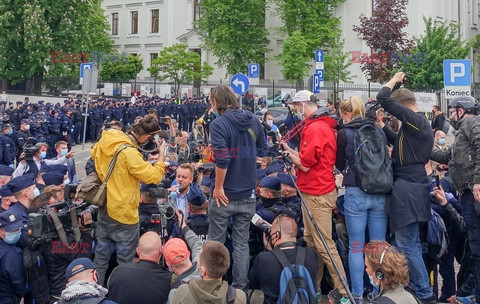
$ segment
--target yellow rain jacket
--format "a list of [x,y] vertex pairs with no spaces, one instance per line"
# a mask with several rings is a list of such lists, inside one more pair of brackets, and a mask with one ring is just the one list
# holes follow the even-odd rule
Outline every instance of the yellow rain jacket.
[[112,129],[107,131],[103,131],[100,139],[91,150],[91,156],[95,163],[95,168],[100,179],[103,180],[106,176],[109,164],[119,147],[124,144],[128,144],[132,146],[125,149],[118,156],[117,161],[110,178],[107,183],[107,213],[113,219],[124,224],[135,224],[139,222],[139,214],[138,210],[140,199],[140,181],[149,184],[159,184],[163,177],[165,166],[163,162],[157,162],[153,166],[148,162],[144,161],[142,155],[135,147],[135,145],[129,137],[125,133]]

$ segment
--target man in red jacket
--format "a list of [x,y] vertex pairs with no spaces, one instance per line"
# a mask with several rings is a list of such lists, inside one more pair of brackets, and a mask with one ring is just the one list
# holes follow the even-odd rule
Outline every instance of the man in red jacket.
[[[329,116],[329,110],[325,107],[318,108],[318,99],[313,93],[304,90],[297,93],[292,100],[299,103],[299,113],[305,117],[306,121],[301,136],[299,152],[289,148],[286,142],[282,144],[284,150],[297,167],[297,178],[296,182],[322,233],[341,273],[345,277],[344,269],[332,237],[332,210],[336,204],[337,195],[335,181],[333,173],[337,149],[335,132],[333,128],[337,122]],[[324,263],[326,264],[329,272],[333,278],[334,286],[340,290],[343,295],[347,294],[342,285],[324,246],[311,221],[303,205],[302,206],[303,221],[305,225],[304,238],[308,246],[315,247],[324,262],[319,261],[319,283],[323,275]]]

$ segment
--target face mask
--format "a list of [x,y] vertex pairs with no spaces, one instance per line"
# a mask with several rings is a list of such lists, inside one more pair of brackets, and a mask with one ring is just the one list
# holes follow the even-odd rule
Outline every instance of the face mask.
[[267,124],[270,126],[274,125],[273,124],[273,120],[267,120]]
[[150,162],[149,160],[150,164],[154,165],[157,161],[158,160],[150,160]]
[[450,125],[456,130],[460,129],[459,128],[458,122],[453,120],[450,120]]
[[25,130],[29,130],[30,129],[30,125],[26,125],[25,128]]
[[220,116],[219,113],[214,110],[212,110],[212,112],[215,118],[219,117]]
[[34,197],[38,196],[39,194],[40,196],[40,192],[38,188],[35,188],[34,191]]
[[446,141],[445,138],[439,138],[438,141],[439,146],[440,145],[444,145]]
[[68,178],[64,181],[64,185],[66,185],[70,184],[70,180]]
[[371,283],[374,288],[378,288],[379,284],[374,282],[374,278],[373,276],[369,276],[370,283]]
[[62,149],[60,152],[60,154],[62,157],[67,155],[68,153],[68,149]]
[[5,232],[5,242],[8,244],[12,244],[10,245],[16,244],[19,240],[21,236],[21,231],[19,228],[18,231],[10,232]]
[[[299,107],[299,112],[298,112],[301,118],[304,116],[304,110],[305,108],[303,104],[300,104]],[[302,108],[302,111],[300,111],[300,108]]]
[[41,151],[39,156],[41,159],[45,159],[46,155],[46,151],[43,151],[42,153]]
[[12,135],[13,134],[13,130],[8,130],[7,133],[8,135]]

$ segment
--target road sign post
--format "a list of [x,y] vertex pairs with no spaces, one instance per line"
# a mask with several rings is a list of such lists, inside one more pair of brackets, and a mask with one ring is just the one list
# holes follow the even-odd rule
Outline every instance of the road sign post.
[[445,96],[448,100],[459,96],[471,96],[471,64],[470,60],[443,60],[444,70],[444,76]]
[[98,70],[88,69],[86,69],[82,79],[83,80],[82,87],[82,94],[86,88],[87,92],[86,102],[84,123],[83,134],[82,145],[82,149],[83,151],[85,146],[86,130],[87,126],[88,108],[88,102],[90,91],[92,87],[97,88],[98,74]]

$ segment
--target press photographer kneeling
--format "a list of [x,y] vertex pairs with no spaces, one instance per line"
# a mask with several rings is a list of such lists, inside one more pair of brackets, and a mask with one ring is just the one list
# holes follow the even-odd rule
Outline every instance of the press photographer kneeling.
[[[47,276],[50,284],[50,301],[60,300],[61,292],[65,289],[67,281],[65,275],[65,271],[69,263],[80,257],[92,258],[92,226],[97,217],[98,207],[84,203],[78,203],[71,201],[56,201],[50,192],[44,192],[34,198],[30,209],[29,220],[29,236],[31,255],[31,261],[32,267],[37,267],[35,264],[38,256],[41,255],[45,262],[47,274],[37,271],[38,276]],[[31,286],[32,290],[36,289],[36,286]],[[36,294],[31,296],[35,298]]]

